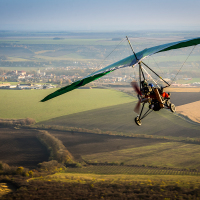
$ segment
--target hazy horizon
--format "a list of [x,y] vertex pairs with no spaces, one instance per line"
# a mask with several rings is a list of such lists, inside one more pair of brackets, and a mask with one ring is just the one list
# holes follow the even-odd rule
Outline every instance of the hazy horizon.
[[152,0],[151,1],[145,0],[138,1],[132,0],[110,0],[109,2],[105,0],[98,1],[86,0],[39,0],[32,1],[20,0],[17,1],[13,0],[0,0],[0,18],[2,19],[0,22],[0,30],[33,31],[111,31],[129,31],[156,30],[163,31],[167,30],[172,31],[181,31],[200,30],[200,14],[199,10],[200,5],[200,1],[196,0],[186,1],[188,0],[175,0],[177,1],[170,0],[166,1]]

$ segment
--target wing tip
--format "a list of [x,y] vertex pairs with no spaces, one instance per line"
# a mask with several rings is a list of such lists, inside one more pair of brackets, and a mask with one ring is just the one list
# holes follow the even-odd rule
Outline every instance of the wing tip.
[[49,95],[47,96],[41,100],[39,101],[41,102],[45,102],[50,99],[52,98],[49,98]]
[[43,99],[39,102],[45,102],[47,100]]

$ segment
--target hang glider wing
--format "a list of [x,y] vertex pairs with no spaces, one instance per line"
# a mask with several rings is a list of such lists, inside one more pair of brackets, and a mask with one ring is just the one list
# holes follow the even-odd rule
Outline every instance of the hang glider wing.
[[142,60],[152,55],[160,52],[169,51],[169,50],[182,48],[196,45],[200,44],[200,37],[196,38],[175,42],[169,43],[145,49],[137,53],[136,54],[136,58],[134,54],[130,56],[117,62],[97,71],[87,76],[82,79],[77,81],[54,92],[50,94],[40,101],[44,102],[58,96],[82,86],[86,85],[86,84],[95,80],[117,69],[135,65]]

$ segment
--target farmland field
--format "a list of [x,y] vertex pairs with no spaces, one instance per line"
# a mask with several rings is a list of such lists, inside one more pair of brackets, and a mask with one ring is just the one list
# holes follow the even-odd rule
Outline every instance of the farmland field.
[[3,128],[1,126],[0,131],[0,153],[1,151],[0,157],[0,161],[1,161],[8,164],[12,166],[21,166],[29,168],[36,168],[38,163],[45,161],[47,161],[49,157],[49,153],[46,147],[37,139],[35,130],[25,129]]
[[[188,168],[191,169],[200,169],[200,162],[198,162],[200,148],[199,143],[191,143],[188,139],[199,138],[200,128],[198,124],[195,125],[188,122],[178,116],[166,110],[162,110],[159,112],[154,112],[144,120],[141,127],[136,126],[134,122],[134,114],[131,108],[134,108],[134,102],[113,106],[76,113],[44,121],[38,124],[63,126],[70,127],[78,127],[91,130],[95,129],[99,129],[103,131],[110,131],[119,136],[117,136],[100,134],[100,135],[82,132],[69,132],[48,130],[49,132],[62,141],[65,146],[76,159],[80,161],[83,160],[95,163],[123,163],[126,165],[141,165],[161,167],[170,167],[178,169]],[[199,99],[199,93],[180,93],[172,93],[172,102],[178,105],[183,105],[195,100]],[[153,138],[140,138],[148,135]],[[88,171],[92,172],[93,167],[89,170],[85,168],[86,172]],[[119,135],[128,136],[132,137],[122,137]],[[159,137],[164,139],[155,139],[158,137]],[[118,174],[120,171],[119,167],[115,169],[119,169]],[[133,137],[137,134],[137,138]]]
[[[43,177],[26,179],[15,193],[4,197],[4,199],[34,199],[38,197],[53,199],[69,196],[73,199],[76,197],[90,199],[92,193],[96,198],[115,199],[137,198],[141,199],[158,197],[170,199],[199,197],[200,153],[200,126],[175,114],[165,110],[154,112],[144,119],[141,127],[135,126],[134,119],[137,114],[133,112],[137,99],[124,93],[108,89],[84,89],[76,90],[43,103],[39,101],[56,89],[36,90],[28,91],[0,90],[1,101],[0,110],[0,118],[12,118],[16,119],[29,117],[35,119],[37,123],[34,128],[40,127],[45,129],[63,143],[68,151],[73,155],[77,165],[73,168],[69,167],[61,173]],[[120,41],[111,40],[114,37],[89,37],[85,34],[78,36],[59,35],[60,39],[55,39],[53,34],[48,36],[36,33],[32,37],[22,35],[4,38],[7,33],[0,33],[1,37],[0,42],[0,68],[12,70],[40,70],[65,68],[67,66],[75,66],[75,68],[88,67],[97,67],[100,61],[112,51]],[[31,168],[36,168],[38,163],[49,160],[49,153],[36,137],[36,130],[22,127],[8,128],[0,127],[0,134],[0,161],[16,166],[21,166]],[[176,51],[176,57],[173,51],[153,56],[155,60],[151,58],[144,60],[149,64],[153,64],[153,70],[176,74],[176,69],[179,69],[192,49],[191,48]],[[137,38],[137,35],[130,39],[136,52],[155,45],[184,39],[184,34],[175,38],[173,33],[161,34],[160,38],[155,38],[155,34],[150,38]],[[172,102],[177,106],[188,104],[200,99],[199,92],[189,94],[184,91],[177,93],[172,91]],[[200,70],[199,47],[196,47],[183,68],[183,74],[189,76],[188,72],[197,72],[197,76]],[[130,55],[130,49],[125,40],[117,49],[114,56],[105,61],[104,65],[121,59]],[[199,81],[199,77],[195,79],[190,81]],[[59,131],[65,128],[69,131]],[[156,68],[158,62],[160,69]],[[165,38],[166,34],[171,38]],[[120,76],[125,73],[119,72]],[[118,39],[122,39],[121,35]]]
[[[72,131],[74,132],[48,130],[51,134],[60,139],[73,156],[79,161],[85,160],[95,162],[115,162],[119,163],[123,162],[127,165],[150,165],[162,167],[189,168],[199,168],[200,164],[198,158],[199,145],[182,142],[181,140],[189,138],[199,138],[199,134],[200,126],[191,124],[179,117],[166,110],[162,110],[159,112],[154,112],[144,120],[141,127],[136,126],[134,122],[134,116],[133,109],[136,102],[135,98],[121,92],[105,89],[80,89],[61,96],[44,103],[38,101],[51,90],[15,91],[1,90],[4,104],[2,104],[1,112],[2,118],[16,118],[22,118],[27,117],[36,118],[40,125],[57,125],[61,126],[83,128],[91,130],[95,129],[99,129],[103,131],[110,131],[119,136],[109,135],[100,135],[89,133]],[[172,93],[172,100],[175,104],[180,105],[187,103],[191,101],[191,95],[193,101],[199,98],[199,93]],[[151,138],[140,138],[148,134]],[[5,109],[11,104],[9,111]],[[134,134],[139,136],[134,138]],[[17,105],[23,105],[21,108]],[[131,136],[131,138],[123,136]]]
[[[200,172],[195,169],[191,169],[191,170],[187,168],[186,169],[182,168],[174,168],[168,169],[164,167],[158,167],[138,166],[132,166],[128,165],[123,166],[117,165],[106,165],[101,164],[97,165],[94,165],[84,166],[81,168],[67,168],[67,170],[65,170],[65,173],[69,173],[69,175],[76,174],[74,173],[83,174],[87,174],[91,173],[91,175],[108,175],[109,178],[109,175],[121,175],[121,179],[124,175],[147,175],[151,176],[156,175],[177,175],[182,176],[180,175],[195,176],[200,176]],[[151,179],[152,179],[152,177],[148,177]]]
[[0,118],[12,118],[16,119],[29,117],[35,119],[37,122],[46,120],[61,116],[93,109],[105,107],[113,105],[121,104],[131,102],[136,99],[123,93],[117,91],[104,89],[79,89],[63,95],[51,100],[44,103],[40,102],[40,100],[50,93],[56,90],[54,89],[50,89],[48,90],[13,90],[0,90],[0,95],[1,103],[0,108],[1,112],[0,114]]
[[130,103],[127,103],[89,111],[81,112],[56,118],[40,123],[40,124],[51,125],[55,125],[71,127],[76,127],[89,129],[91,130],[97,128],[104,131],[115,131],[119,133],[121,132],[125,135],[138,134],[142,134],[162,136],[181,137],[189,137],[194,138],[199,137],[199,133],[200,127],[199,125],[194,125],[184,120],[183,119],[167,110],[162,110],[158,112],[152,112],[148,117],[144,119],[142,123],[143,123],[141,127],[138,127],[135,123],[133,118],[137,115],[132,111],[135,105],[134,101]]
[[121,163],[122,162],[128,165],[145,165],[162,167],[185,168],[196,169],[200,169],[200,163],[198,159],[200,155],[200,144],[190,144],[178,142],[172,142],[164,143],[160,142],[160,143],[139,147],[130,147],[126,149],[118,150],[113,151],[104,153],[96,153],[83,156],[83,160],[91,160],[91,162],[117,162]]
[[24,44],[35,44],[33,45],[44,44],[48,45],[50,44],[75,45],[94,45],[94,42],[97,45],[115,45],[119,43],[119,41],[112,41],[110,37],[110,39],[67,39],[57,40],[53,40],[53,38],[48,39],[46,38],[34,38],[30,39],[21,38],[17,39],[17,42],[16,39],[6,39],[0,40],[0,43],[7,43]]
[[[66,62],[71,62],[76,61],[88,63],[91,62],[99,62],[103,60],[111,51],[117,47],[115,53],[110,56],[106,63],[115,62],[126,57],[130,55],[130,49],[123,33],[118,33],[118,40],[113,40],[113,35],[108,33],[103,36],[101,34],[96,37],[94,35],[91,37],[84,34],[77,36],[68,35],[68,33],[64,33],[60,35],[61,39],[55,40],[53,34],[46,36],[40,33],[33,36],[23,36],[23,34],[18,37],[9,37],[3,34],[5,38],[0,38],[0,56],[3,55],[7,58],[3,60],[0,67],[5,67],[4,64],[13,62],[10,67],[16,66],[21,67],[21,63],[25,63],[25,65],[32,66],[37,66],[39,62],[45,62],[45,66],[56,67],[59,65],[66,66]],[[155,59],[160,66],[169,67],[166,69],[173,71],[174,68],[179,68],[182,62],[184,61],[192,49],[189,48],[176,51],[176,57],[173,51],[164,53],[160,55],[155,55]],[[185,38],[179,35],[179,37],[174,38],[173,36],[168,38],[166,37],[157,38],[153,37],[148,39],[143,37],[130,37],[130,41],[134,44],[134,48],[136,52],[140,51],[146,48],[174,41],[182,40]],[[191,63],[195,62],[195,64],[200,62],[198,54],[199,50],[199,47],[196,47],[193,53],[190,57],[186,64],[191,65]],[[150,59],[149,64],[155,65],[155,61]],[[49,61],[53,61],[53,64],[49,64]],[[43,64],[38,67],[42,68]],[[197,70],[195,66],[194,64],[194,69]],[[123,42],[119,43],[121,39]],[[20,62],[20,65],[16,64]]]
[[[169,167],[182,169],[185,168],[196,169],[200,169],[199,155],[200,149],[200,145],[186,142],[173,142],[169,140],[164,139],[144,138],[128,137],[100,134],[85,133],[57,131],[49,130],[51,134],[63,142],[66,147],[74,157],[76,159],[80,161],[84,160],[85,161],[95,163],[114,163],[118,164],[122,163],[125,165],[144,165],[148,166],[165,167]],[[92,167],[90,171],[92,171]]]
[[97,153],[105,153],[114,151],[118,150],[141,147],[142,146],[154,145],[158,143],[163,143],[167,142],[167,141],[163,139],[159,139],[137,138],[129,138],[121,136],[103,134],[81,133],[77,132],[61,131],[49,130],[47,131],[63,142],[63,143],[67,148],[73,155],[75,157],[77,157],[89,155]]

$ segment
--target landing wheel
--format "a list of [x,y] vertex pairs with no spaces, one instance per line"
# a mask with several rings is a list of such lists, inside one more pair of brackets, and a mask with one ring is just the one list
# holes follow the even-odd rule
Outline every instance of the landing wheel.
[[170,104],[171,104],[170,100],[166,100],[165,105],[169,108],[170,108]]
[[142,123],[140,119],[139,120],[139,116],[138,115],[135,119],[135,123],[139,126],[141,126]]
[[176,112],[176,108],[174,104],[172,104],[171,102],[170,107],[171,112]]

